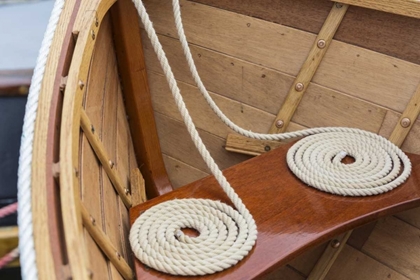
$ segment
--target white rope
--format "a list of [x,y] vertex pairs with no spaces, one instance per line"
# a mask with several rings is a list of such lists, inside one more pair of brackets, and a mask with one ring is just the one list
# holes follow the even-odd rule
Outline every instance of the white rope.
[[[248,254],[255,242],[256,234],[255,222],[247,209],[230,185],[212,158],[202,142],[186,108],[168,61],[144,6],[140,0],[133,0],[162,68],[178,108],[196,147],[219,183],[233,203],[247,225],[242,227],[235,222],[239,230],[237,239],[245,240],[243,244],[246,248],[227,247],[228,255],[232,254],[236,262],[232,262],[228,259],[220,259],[226,255],[221,248],[225,238],[218,236],[222,232],[215,231],[214,239],[209,239],[208,228],[216,228],[208,219],[215,219],[207,214],[215,211],[203,207],[216,202],[209,200],[200,200],[194,199],[169,201],[150,208],[136,220],[130,233],[130,243],[137,258],[148,266],[167,273],[178,275],[201,275],[214,273],[231,266]],[[260,140],[282,140],[299,137],[310,136],[301,140],[288,151],[287,159],[289,167],[295,175],[308,184],[320,190],[341,195],[363,196],[379,194],[395,188],[407,179],[411,171],[411,163],[406,155],[396,146],[381,136],[362,130],[338,127],[316,128],[281,134],[266,134],[254,133],[238,126],[225,116],[212,99],[201,80],[194,63],[183,28],[180,10],[179,0],[172,0],[176,26],[182,47],[194,80],[205,99],[220,119],[229,127],[241,135]],[[199,239],[185,237],[179,229],[190,226],[200,232]],[[356,161],[352,164],[347,165],[340,162],[347,155],[353,156]],[[218,253],[212,254],[208,246],[213,242]],[[237,215],[235,210],[228,209],[226,215]],[[218,202],[219,210],[225,211],[226,205]],[[405,168],[400,175],[401,160]],[[225,267],[215,264],[226,263]]]
[[[57,0],[54,5],[41,46],[32,78],[25,112],[23,128],[21,140],[18,175],[18,214],[19,236],[19,246],[21,270],[23,279],[35,280],[39,278],[36,265],[36,257],[33,236],[32,213],[32,197],[31,186],[32,164],[33,141],[34,135],[35,123],[38,106],[38,101],[45,69],[45,67],[57,24],[62,10],[64,6],[65,0]],[[37,249],[42,251],[42,248]]]

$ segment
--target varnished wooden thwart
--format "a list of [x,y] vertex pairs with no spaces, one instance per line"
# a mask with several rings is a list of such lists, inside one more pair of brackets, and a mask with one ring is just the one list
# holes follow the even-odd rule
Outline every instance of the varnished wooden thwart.
[[[292,174],[286,165],[286,154],[290,144],[237,165],[223,172],[254,217],[258,228],[258,239],[254,248],[247,257],[231,269],[212,275],[199,278],[202,279],[251,279],[265,274],[289,261],[311,247],[315,246],[337,235],[386,215],[391,214],[420,205],[420,156],[414,155],[409,155],[413,165],[413,171],[407,182],[389,193],[370,197],[343,197],[321,192],[305,185]],[[141,212],[161,202],[177,198],[207,198],[221,201],[231,204],[213,177],[210,176],[132,208],[130,212],[130,222],[134,222]],[[153,270],[136,261],[136,271],[138,279],[177,279],[177,277],[168,276]]]
[[[309,53],[292,86],[289,91],[288,95],[268,133],[279,133],[285,131],[310,83],[327,51],[332,40],[348,8],[348,5],[337,4],[333,6],[323,26],[315,40]],[[281,121],[282,125],[277,127],[276,122]]]
[[407,16],[416,18],[420,18],[420,1],[418,0],[359,0],[342,0],[341,3],[363,7],[391,13]]
[[120,196],[127,208],[131,206],[131,197],[130,193],[125,190],[121,179],[114,165],[114,161],[109,157],[107,152],[103,144],[100,140],[98,136],[94,132],[95,130],[85,111],[82,108],[81,113],[81,126],[83,130],[98,158],[102,164],[114,187]]

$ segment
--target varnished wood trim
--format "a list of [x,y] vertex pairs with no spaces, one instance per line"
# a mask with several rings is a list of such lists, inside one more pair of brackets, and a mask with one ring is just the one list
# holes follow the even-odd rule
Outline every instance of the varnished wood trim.
[[80,124],[83,131],[88,139],[90,144],[95,152],[103,167],[111,181],[116,191],[117,191],[127,208],[131,207],[131,195],[129,191],[125,189],[119,174],[115,167],[115,159],[111,159],[108,154],[103,144],[99,138],[94,132],[94,128],[86,113],[83,108],[80,112]]
[[0,96],[12,96],[27,95],[29,90],[29,86],[30,84],[33,71],[32,69],[26,69],[22,70],[0,70]]
[[97,226],[94,218],[89,214],[87,210],[83,204],[81,204],[81,210],[83,223],[85,227],[88,231],[99,247],[108,258],[115,267],[125,279],[134,279],[134,273],[128,264],[122,256],[122,252],[118,252],[107,235]]
[[133,3],[129,0],[119,0],[113,8],[112,13],[113,26],[117,59],[123,88],[123,92],[127,113],[130,119],[129,123],[135,151],[139,167],[145,179],[147,196],[150,198],[172,191],[172,187],[169,181],[163,161],[155,124],[154,116],[147,78],[146,68],[144,61],[143,50],[138,22],[138,15]]
[[[284,102],[280,110],[269,131],[269,133],[280,133],[286,130],[299,104],[319,66],[324,56],[327,51],[334,36],[348,8],[348,5],[335,4],[332,8],[320,32],[316,38],[308,55],[293,84],[292,85]],[[277,126],[277,122],[281,122],[281,126]]]
[[381,1],[375,0],[340,0],[341,3],[363,7],[376,10],[392,13],[420,19],[420,1],[416,0],[379,0]]

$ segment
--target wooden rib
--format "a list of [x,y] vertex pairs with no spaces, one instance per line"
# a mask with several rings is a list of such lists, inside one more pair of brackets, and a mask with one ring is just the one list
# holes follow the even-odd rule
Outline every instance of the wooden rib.
[[113,185],[115,189],[118,193],[122,199],[127,208],[131,208],[131,194],[125,190],[121,179],[114,165],[115,165],[114,161],[109,157],[102,142],[100,140],[98,136],[91,131],[95,129],[94,128],[86,113],[83,108],[80,113],[80,124],[84,132],[97,156],[105,170]]
[[81,209],[83,224],[97,244],[112,263],[125,279],[134,279],[134,273],[129,266],[125,260],[122,256],[120,252],[118,252],[112,243],[109,238],[96,224],[96,220],[89,214],[87,210],[82,203],[80,209]]
[[[389,139],[393,143],[398,146],[401,146],[408,135],[420,112],[420,83],[419,85],[415,93],[414,93],[405,110],[401,116]],[[409,122],[408,126],[403,125],[403,120],[405,121],[407,118]]]
[[116,50],[118,66],[120,74],[127,114],[131,118],[129,123],[136,156],[142,173],[145,177],[147,195],[150,198],[172,191],[172,187],[167,175],[164,165],[159,144],[159,140],[156,131],[156,127],[147,78],[147,74],[143,55],[140,28],[138,24],[132,24],[138,22],[138,15],[133,3],[129,0],[119,0],[111,10],[112,16],[114,41]]
[[131,181],[132,201],[133,205],[137,205],[146,201],[147,200],[146,196],[144,179],[139,169],[138,168],[134,168],[131,173],[131,177],[130,181]]
[[329,243],[323,254],[309,275],[307,279],[310,280],[320,280],[324,279],[334,263],[340,253],[344,247],[346,243],[352,232],[353,231],[349,231],[331,240]]
[[[280,133],[285,131],[305,92],[316,71],[329,47],[330,44],[348,8],[348,5],[343,5],[335,4],[332,8],[321,30],[316,38],[307,58],[304,63],[289,91],[288,95],[270,129],[268,133]],[[276,121],[282,121],[284,124],[280,127],[276,126]],[[301,90],[296,88],[300,85],[304,86]],[[323,39],[323,46],[318,46]]]
[[397,14],[420,19],[420,1],[416,0],[379,0],[381,1],[375,0],[342,0],[341,3],[363,7],[376,10]]

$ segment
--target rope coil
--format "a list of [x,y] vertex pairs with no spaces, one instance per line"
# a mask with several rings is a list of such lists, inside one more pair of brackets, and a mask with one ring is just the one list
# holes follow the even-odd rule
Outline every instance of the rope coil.
[[[224,203],[206,199],[180,199],[163,202],[147,210],[135,221],[130,232],[130,243],[137,258],[143,263],[155,269],[174,275],[205,275],[224,270],[234,265],[245,257],[254,245],[257,237],[256,226],[254,220],[247,221],[240,213]],[[192,228],[198,231],[201,235],[192,238],[182,232],[182,228]]]

